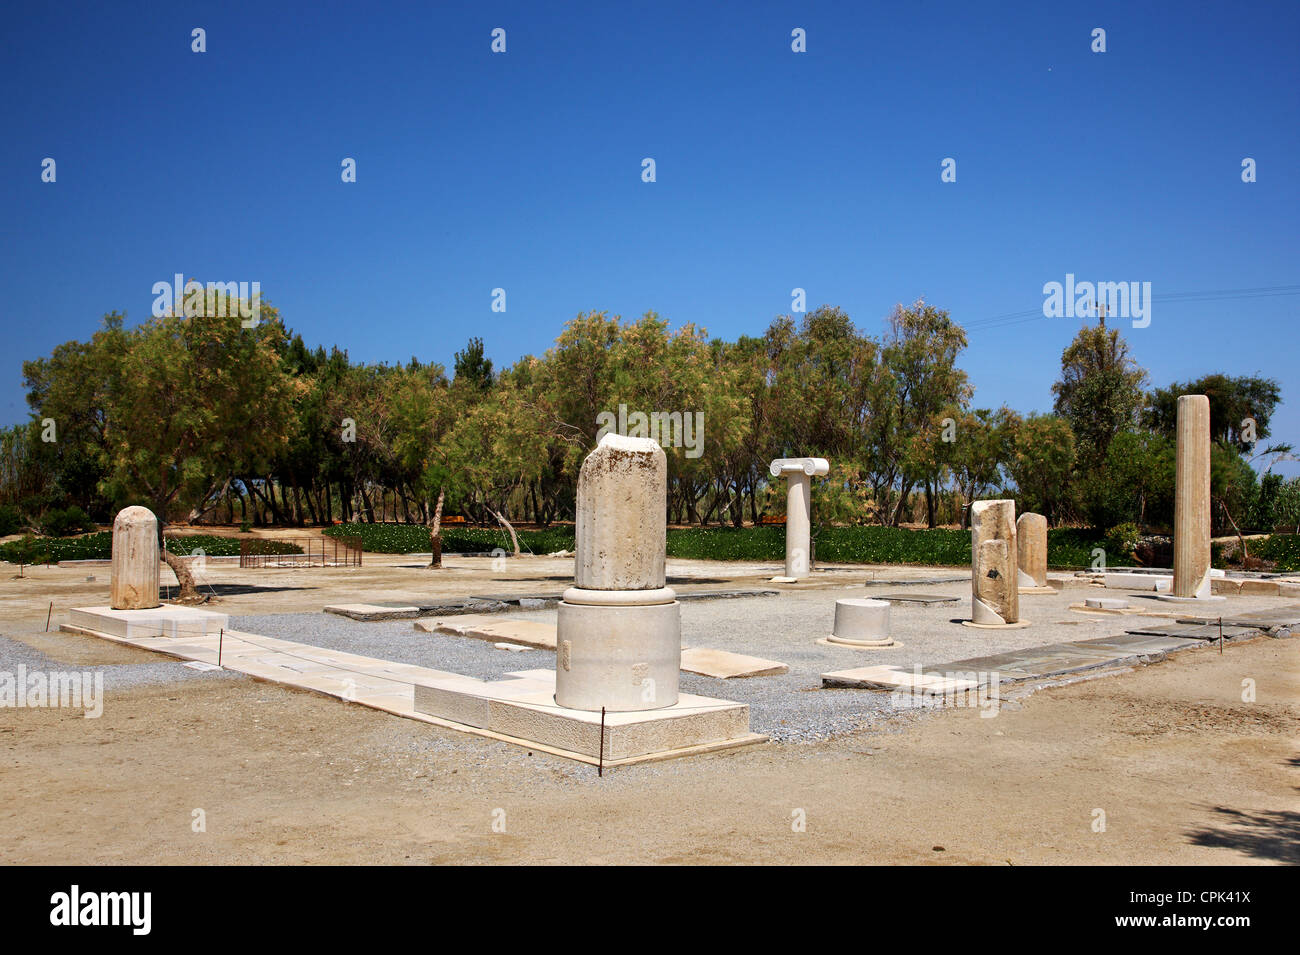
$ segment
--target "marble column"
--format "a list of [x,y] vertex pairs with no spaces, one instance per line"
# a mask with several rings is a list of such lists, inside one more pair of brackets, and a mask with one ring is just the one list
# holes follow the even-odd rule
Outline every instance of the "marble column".
[[110,600],[112,609],[119,610],[149,609],[159,606],[160,563],[157,518],[148,508],[133,505],[120,511],[115,518],[112,535]]
[[986,500],[975,502],[971,509],[972,555],[972,623],[981,626],[1001,626],[1019,623],[1017,541],[1014,500]]
[[665,579],[667,469],[665,455],[657,441],[608,433],[583,462],[578,481],[575,532],[575,586],[566,591],[558,608],[557,635],[556,704],[573,709],[624,712],[663,708],[677,703],[680,665],[680,606]]
[[1206,598],[1210,596],[1211,531],[1210,418],[1208,397],[1204,395],[1184,395],[1179,397],[1177,406],[1173,584],[1173,596],[1180,598]]
[[1023,593],[1055,592],[1047,585],[1047,520],[1043,515],[1027,512],[1020,515],[1016,523],[1018,588]]
[[769,470],[772,477],[784,477],[788,480],[786,534],[785,578],[793,580],[804,578],[810,575],[811,528],[811,496],[810,477],[815,476],[825,476],[829,470],[829,461],[821,458],[795,458],[772,460]]

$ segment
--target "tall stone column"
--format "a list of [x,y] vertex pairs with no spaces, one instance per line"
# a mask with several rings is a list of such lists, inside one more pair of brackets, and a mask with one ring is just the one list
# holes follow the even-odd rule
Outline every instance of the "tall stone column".
[[657,441],[608,433],[583,462],[578,481],[575,532],[575,586],[565,591],[558,608],[557,635],[556,704],[571,709],[623,712],[663,708],[677,703],[680,666],[680,606],[665,579],[667,468],[665,455]]
[[1018,589],[1020,593],[1056,593],[1047,583],[1047,519],[1043,515],[1027,512],[1020,515],[1016,523]]
[[999,627],[1019,624],[1017,539],[1014,500],[986,500],[974,502],[971,511],[972,554],[972,625],[984,627]]
[[1172,598],[1211,600],[1210,566],[1211,562],[1210,439],[1209,398],[1204,395],[1182,395],[1177,400],[1173,586]]
[[829,461],[819,458],[794,458],[790,459],[777,459],[771,462],[769,470],[772,477],[784,477],[788,479],[787,500],[785,576],[789,580],[797,580],[810,575],[811,528],[811,499],[810,477],[828,475]]
[[120,511],[115,518],[112,535],[111,568],[111,608],[117,610],[149,609],[160,606],[159,594],[160,574],[157,518],[148,508],[133,505]]

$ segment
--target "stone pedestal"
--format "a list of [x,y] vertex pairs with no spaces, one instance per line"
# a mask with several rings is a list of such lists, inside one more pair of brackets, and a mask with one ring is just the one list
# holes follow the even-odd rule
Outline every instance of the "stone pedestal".
[[120,511],[115,518],[112,535],[110,604],[112,610],[138,610],[159,607],[160,562],[157,519],[149,509],[139,506],[131,506]]
[[1222,600],[1212,596],[1210,577],[1211,547],[1211,520],[1210,429],[1209,398],[1204,395],[1184,395],[1179,397],[1177,405],[1173,593],[1161,597],[1168,600]]
[[566,591],[558,608],[555,701],[561,707],[591,711],[628,712],[664,708],[677,704],[680,661],[680,607],[671,588],[665,587],[666,499],[666,458],[657,441],[609,433],[586,459],[579,474],[575,528],[575,586]]
[[1018,592],[1022,594],[1034,594],[1055,593],[1054,589],[1048,586],[1046,577],[1047,565],[1047,520],[1043,515],[1027,512],[1020,515],[1016,523]]
[[785,578],[789,580],[797,580],[810,576],[811,518],[810,477],[828,475],[829,463],[825,458],[795,458],[791,459],[776,459],[770,463],[770,474],[774,477],[784,477],[788,479],[786,537]]
[[847,598],[836,601],[833,634],[826,639],[828,643],[864,648],[884,648],[900,646],[890,635],[890,602],[883,600],[864,598]]
[[968,624],[979,627],[1003,627],[1020,625],[1017,581],[1018,573],[1017,539],[1014,502],[1010,500],[975,501],[971,510],[972,556],[972,618]]

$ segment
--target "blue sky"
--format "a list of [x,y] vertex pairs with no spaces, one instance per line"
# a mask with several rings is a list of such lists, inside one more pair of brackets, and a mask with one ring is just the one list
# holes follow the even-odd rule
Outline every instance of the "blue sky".
[[[1296,294],[1161,301],[1169,293],[1299,285],[1300,5],[1066,3],[301,4],[226,2],[12,8],[5,13],[0,78],[6,121],[0,155],[5,347],[0,358],[0,422],[25,420],[20,364],[69,338],[87,338],[110,309],[145,320],[155,284],[178,272],[207,281],[260,281],[264,296],[310,344],[340,344],[357,360],[445,362],[475,334],[499,367],[549,347],[565,321],[590,308],[634,317],[652,308],[675,325],[693,322],[724,338],[761,333],[773,317],[790,311],[792,288],[806,288],[809,305],[838,304],[865,330],[878,334],[892,305],[923,296],[972,328],[962,363],[976,387],[976,405],[1044,411],[1077,319],[987,320],[1041,309],[1045,281],[1151,281],[1155,299],[1150,327],[1124,332],[1155,385],[1215,371],[1279,377],[1284,399],[1273,433],[1300,444]],[[340,181],[342,158],[357,159],[357,183]],[[1257,160],[1258,182],[1241,182],[1242,158]],[[191,53],[192,28],[206,29],[207,53]],[[43,158],[57,160],[57,183],[40,182]],[[943,158],[957,160],[957,182],[939,181]],[[506,29],[507,53],[490,52],[494,27]],[[793,28],[807,30],[807,53],[791,52]],[[642,158],[655,158],[657,182],[641,182]],[[506,289],[507,312],[491,312],[493,288]],[[1106,29],[1106,53],[1091,52],[1093,28]]]

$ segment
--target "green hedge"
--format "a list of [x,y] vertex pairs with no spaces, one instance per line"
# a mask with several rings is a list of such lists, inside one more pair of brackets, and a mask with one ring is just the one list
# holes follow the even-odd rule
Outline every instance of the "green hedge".
[[1300,535],[1292,534],[1274,534],[1260,542],[1251,542],[1249,548],[1251,556],[1274,562],[1276,571],[1300,571]]
[[[396,554],[428,552],[430,547],[429,530],[425,525],[348,523],[324,529],[324,534],[336,537],[361,537],[365,552]],[[442,527],[442,548],[445,553],[487,553],[496,548],[512,549],[509,534],[503,529],[475,528],[452,525]],[[574,532],[572,527],[557,527],[544,530],[517,530],[521,551],[541,554],[574,549]]]
[[[868,563],[970,566],[970,532],[950,529],[914,530],[874,526],[821,528],[816,534],[815,559],[828,563]],[[674,558],[737,561],[779,561],[785,558],[785,528],[777,525],[744,528],[670,528],[667,533],[667,555]],[[361,536],[364,550],[373,553],[422,553],[429,549],[428,529],[421,525],[385,524],[343,524],[326,529],[324,533],[334,536]],[[1064,568],[1086,568],[1092,563],[1092,549],[1103,545],[1101,533],[1061,528],[1049,532],[1049,565]],[[443,552],[489,552],[497,547],[509,548],[509,538],[504,530],[452,526],[443,528]],[[574,548],[574,533],[571,525],[543,530],[518,530],[521,549],[538,555]]]
[[[112,532],[103,531],[75,538],[33,538],[34,563],[56,563],[62,560],[95,559],[110,559]],[[169,552],[187,557],[199,548],[208,556],[239,556],[241,539],[206,535],[167,537]],[[302,549],[296,545],[281,541],[257,539],[257,552],[279,554],[302,553]],[[0,559],[17,564],[21,551],[18,541],[0,545]]]

